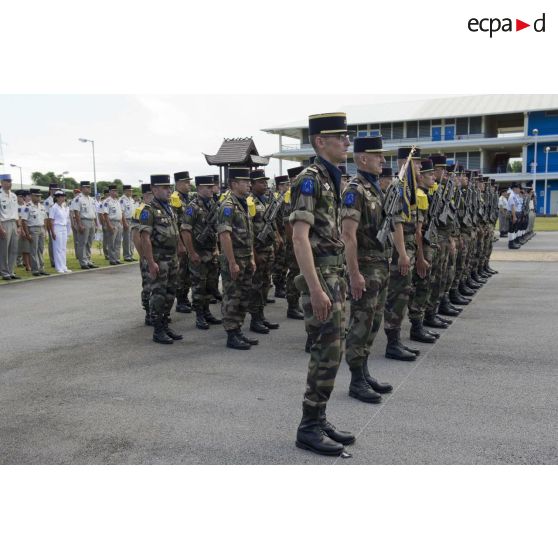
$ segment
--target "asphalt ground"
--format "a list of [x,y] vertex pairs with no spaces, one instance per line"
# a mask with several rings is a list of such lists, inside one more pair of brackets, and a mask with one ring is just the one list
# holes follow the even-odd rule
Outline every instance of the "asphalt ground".
[[[435,345],[420,345],[423,354],[413,364],[384,359],[385,337],[380,331],[370,364],[374,376],[395,386],[380,405],[369,405],[348,397],[349,371],[343,362],[328,409],[328,418],[339,427],[357,433],[357,442],[349,449],[352,459],[325,458],[294,447],[295,432],[300,418],[308,358],[303,349],[305,338],[302,322],[285,319],[286,305],[284,299],[266,307],[267,317],[280,322],[282,328],[260,338],[260,345],[247,352],[226,349],[222,325],[203,332],[194,327],[194,316],[173,313],[173,327],[186,338],[167,347],[151,342],[152,329],[144,326],[139,301],[140,278],[137,264],[5,285],[0,292],[0,464],[558,464],[557,430],[558,422],[558,347],[555,330],[558,311],[558,263],[498,261],[492,266],[501,272],[489,280]],[[556,233],[539,233],[527,247],[557,250]],[[407,322],[403,334],[404,341],[409,343]]]

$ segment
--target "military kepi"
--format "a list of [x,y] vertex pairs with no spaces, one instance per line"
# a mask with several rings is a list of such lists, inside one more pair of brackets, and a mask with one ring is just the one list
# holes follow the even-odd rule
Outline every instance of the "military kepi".
[[330,134],[348,133],[347,122],[347,118],[346,113],[342,112],[336,113],[329,113],[310,115],[309,118],[309,135]]
[[296,166],[298,167],[294,167],[287,170],[288,175],[291,180],[295,178],[303,171],[305,167],[303,166]]
[[384,152],[382,138],[381,136],[373,136],[371,137],[361,137],[355,138],[353,151],[356,153],[379,153]]
[[214,179],[212,175],[207,175],[203,176],[196,176],[195,179],[195,183],[196,187],[203,186],[213,187],[214,183]]
[[[400,147],[398,150],[397,154],[397,158],[400,159],[407,159],[411,151],[412,147]],[[421,158],[421,149],[415,146],[415,150],[413,154],[412,159],[420,160]]]
[[191,180],[191,178],[189,174],[189,171],[182,171],[180,172],[174,173],[174,179],[175,183],[181,180]]
[[237,167],[230,167],[228,170],[228,174],[229,180],[250,180],[250,169],[242,167],[243,168]]
[[171,186],[170,179],[170,175],[151,175],[150,178],[150,182],[152,186],[165,186],[169,187]]
[[151,191],[151,184],[149,183],[142,183],[141,187],[142,195]]
[[268,180],[269,178],[265,175],[265,171],[262,169],[258,169],[253,171],[250,173],[250,178],[252,181],[264,179],[264,180]]
[[432,160],[430,159],[423,159],[425,160],[421,160],[421,168],[420,173],[430,172],[434,170],[434,165]]
[[430,156],[430,158],[432,161],[434,166],[437,167],[446,167],[447,165],[447,159],[445,155],[439,154],[435,154]]
[[382,167],[382,172],[381,170],[380,178],[389,178],[393,177],[393,169],[390,167]]

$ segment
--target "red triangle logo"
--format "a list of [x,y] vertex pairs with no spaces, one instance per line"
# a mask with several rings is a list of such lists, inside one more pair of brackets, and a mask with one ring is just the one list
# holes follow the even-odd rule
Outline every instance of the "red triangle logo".
[[523,20],[516,19],[516,31],[519,31],[526,28],[530,26],[531,25],[522,21]]

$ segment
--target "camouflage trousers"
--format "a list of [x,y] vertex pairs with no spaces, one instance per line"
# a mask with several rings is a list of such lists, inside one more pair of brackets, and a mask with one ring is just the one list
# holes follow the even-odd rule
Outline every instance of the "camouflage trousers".
[[456,265],[458,253],[461,249],[460,244],[460,236],[452,236],[456,247],[454,252],[452,253],[450,248],[450,251],[448,261],[448,269],[447,273],[445,286],[444,291],[444,295],[448,295],[451,288],[452,290],[454,281],[456,274]]
[[346,361],[350,368],[359,367],[365,363],[370,353],[373,342],[382,321],[390,274],[389,261],[379,261],[359,264],[360,272],[364,277],[366,290],[358,301],[351,298],[350,309],[350,317],[346,343]]
[[442,296],[444,293],[446,279],[448,272],[448,267],[450,251],[450,244],[449,235],[438,232],[437,245],[434,253],[431,272],[430,287],[430,293],[426,304],[425,315],[431,316],[436,313]]
[[214,259],[212,254],[200,254],[201,260],[197,265],[189,260],[189,272],[192,288],[192,306],[195,312],[201,311],[209,306],[211,295],[209,288],[210,284],[209,282],[211,274],[214,270]]
[[412,235],[405,234],[405,246],[407,254],[411,261],[411,266],[409,271],[406,276],[402,276],[399,272],[398,267],[398,256],[397,249],[393,248],[391,269],[384,312],[384,330],[400,330],[408,304],[412,288],[412,270],[414,266],[416,247],[414,234]]
[[456,289],[458,288],[460,281],[465,280],[468,274],[467,269],[471,246],[471,233],[466,232],[462,232],[459,238],[456,242],[457,250],[455,266],[455,272],[451,288]]
[[286,262],[288,269],[286,280],[286,298],[289,307],[298,307],[300,298],[300,292],[296,287],[294,281],[295,277],[301,273],[294,252],[292,241],[287,241],[286,246]]
[[219,289],[220,264],[217,256],[213,256],[209,266],[207,281],[207,289],[210,294],[218,293]]
[[152,280],[149,274],[149,270],[146,258],[141,258],[139,264],[140,271],[142,284],[141,297],[141,303],[144,310],[148,311],[149,309],[150,302],[151,284]]
[[221,272],[223,283],[223,300],[222,304],[223,324],[226,331],[236,330],[242,327],[249,304],[249,298],[251,293],[253,269],[250,257],[237,257],[236,262],[241,270],[236,280],[232,280],[230,275],[228,263],[224,255],[220,257],[221,268]]
[[284,288],[286,283],[287,266],[286,257],[286,252],[285,241],[279,248],[276,244],[274,253],[275,253],[274,263],[272,269],[272,275],[273,283],[275,287]]
[[151,289],[149,303],[150,312],[155,321],[170,313],[176,294],[176,290],[178,267],[178,262],[176,257],[170,257],[166,259],[157,258],[154,254],[155,260],[159,267],[159,272],[156,279],[150,279],[151,283]]
[[178,262],[177,284],[176,289],[176,293],[177,303],[185,302],[187,299],[189,291],[191,287],[191,281],[189,269],[189,262],[188,255],[184,254],[179,257]]
[[330,312],[325,322],[318,321],[313,314],[310,295],[305,281],[301,281],[302,305],[304,313],[305,327],[308,336],[313,340],[310,351],[310,359],[303,405],[314,407],[325,407],[333,389],[336,375],[342,358],[345,332],[345,311],[346,283],[342,276],[343,267],[321,267],[320,271],[326,292],[332,304]]
[[423,243],[423,249],[424,257],[430,266],[426,273],[425,277],[421,278],[418,273],[415,266],[412,271],[412,288],[408,305],[409,319],[412,320],[416,319],[423,320],[431,292],[431,282],[433,266],[433,262],[437,259],[435,250],[430,246]]
[[484,226],[482,225],[477,228],[475,235],[475,239],[472,243],[471,249],[470,258],[468,269],[469,273],[477,271],[481,257],[484,247],[485,233]]
[[252,277],[252,288],[249,297],[249,312],[253,315],[263,311],[271,284],[271,274],[274,258],[273,250],[266,249],[266,251],[256,250],[256,269]]

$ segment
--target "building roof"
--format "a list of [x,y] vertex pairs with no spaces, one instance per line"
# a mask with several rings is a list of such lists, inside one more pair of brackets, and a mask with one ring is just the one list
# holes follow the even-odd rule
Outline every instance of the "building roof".
[[[552,94],[491,94],[487,95],[468,95],[427,99],[411,100],[343,107],[340,109],[347,113],[348,125],[444,118],[454,118],[485,115],[486,114],[500,114],[546,110],[558,110],[558,95]],[[281,133],[290,137],[300,138],[300,128],[308,128],[308,121],[306,119],[295,122],[264,128],[263,131],[277,134]]]
[[225,138],[221,146],[215,155],[210,155],[204,154],[208,165],[225,166],[237,164],[251,166],[266,166],[269,162],[269,158],[260,156],[252,138],[237,138],[229,139]]

